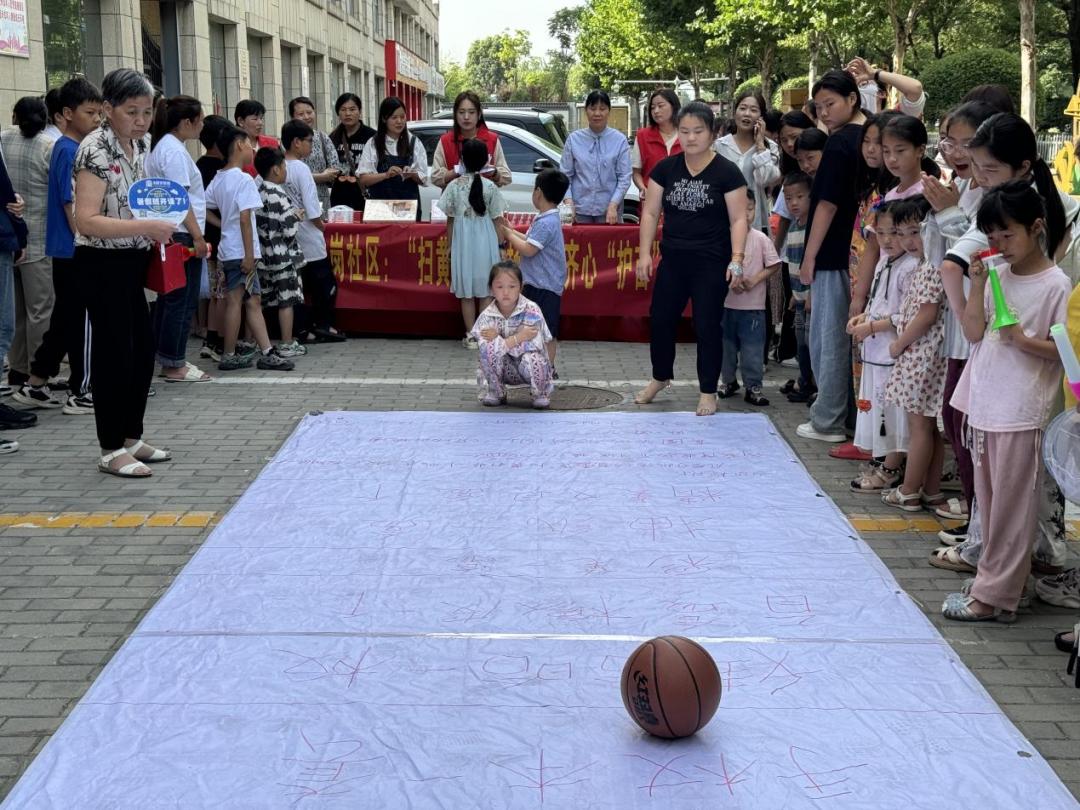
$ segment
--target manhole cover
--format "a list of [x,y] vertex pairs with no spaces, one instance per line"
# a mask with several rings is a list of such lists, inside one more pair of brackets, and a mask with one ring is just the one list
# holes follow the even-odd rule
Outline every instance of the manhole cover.
[[[551,397],[550,410],[573,410],[598,409],[621,403],[624,398],[619,394],[605,389],[583,386],[565,386],[556,388]],[[527,386],[509,388],[508,393],[508,406],[531,408],[532,397]]]

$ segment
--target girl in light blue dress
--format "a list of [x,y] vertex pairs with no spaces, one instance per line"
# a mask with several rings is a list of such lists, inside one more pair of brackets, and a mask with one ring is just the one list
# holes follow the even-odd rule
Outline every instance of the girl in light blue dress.
[[439,203],[440,208],[446,215],[451,267],[451,290],[460,300],[466,335],[462,342],[468,348],[477,348],[477,342],[471,334],[479,310],[483,310],[491,302],[488,279],[491,268],[500,261],[499,241],[494,221],[500,219],[507,210],[507,204],[495,184],[484,175],[495,171],[488,164],[487,146],[478,139],[468,139],[461,147],[462,166],[454,169],[461,175],[446,186]]

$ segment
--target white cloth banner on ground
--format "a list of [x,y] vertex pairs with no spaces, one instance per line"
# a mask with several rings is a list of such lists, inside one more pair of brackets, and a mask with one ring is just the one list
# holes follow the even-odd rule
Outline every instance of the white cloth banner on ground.
[[[129,639],[9,795],[4,808],[536,808],[838,808],[1025,807],[1053,810],[1078,806],[1045,761],[1014,727],[806,472],[766,419],[756,415],[423,413],[329,413],[306,418]],[[671,742],[647,737],[620,704],[619,677],[624,660],[644,637],[676,633],[701,639],[720,667],[724,690],[719,712],[695,738]]]

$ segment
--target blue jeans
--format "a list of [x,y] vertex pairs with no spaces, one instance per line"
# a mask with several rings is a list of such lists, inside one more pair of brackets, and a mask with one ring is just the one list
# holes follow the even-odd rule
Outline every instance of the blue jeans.
[[15,331],[15,319],[14,256],[9,252],[1,252],[0,257],[0,357],[6,356],[10,349]]
[[[156,361],[164,368],[183,368],[186,362],[186,348],[192,319],[197,308],[202,276],[202,258],[192,257],[185,262],[186,285],[158,297],[154,310],[154,333],[156,348]],[[177,233],[173,238],[177,242],[190,246],[194,243],[187,234]]]
[[760,388],[762,384],[766,327],[765,310],[745,310],[725,308],[723,319],[723,336],[722,379],[725,384],[735,383],[737,367],[741,367],[743,382],[746,389]]
[[806,390],[813,385],[813,376],[809,340],[809,326],[805,311],[805,302],[796,300],[794,306],[794,331],[797,349],[797,358],[799,366],[799,375],[798,384],[801,391]]
[[812,287],[812,303],[809,340],[812,369],[818,386],[818,395],[810,411],[812,425],[816,431],[826,433],[842,433],[846,425],[853,427],[854,402],[851,339],[846,330],[850,300],[849,272],[846,268],[841,270],[820,269],[816,271]]

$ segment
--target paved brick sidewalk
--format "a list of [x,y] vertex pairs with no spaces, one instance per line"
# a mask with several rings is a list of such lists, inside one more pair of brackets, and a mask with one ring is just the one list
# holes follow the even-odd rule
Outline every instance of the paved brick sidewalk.
[[[310,410],[479,410],[472,388],[463,383],[474,378],[473,356],[451,340],[354,340],[342,345],[315,347],[291,375],[244,371],[213,384],[155,384],[158,394],[150,401],[147,438],[172,450],[178,461],[157,467],[151,481],[121,481],[95,471],[93,419],[41,412],[39,427],[16,435],[23,449],[0,460],[0,798],[208,534],[210,516],[224,514],[293,429],[297,420]],[[1080,691],[1066,684],[1064,656],[1053,648],[1052,635],[1075,621],[1073,613],[1038,603],[1013,626],[942,623],[938,610],[945,593],[958,589],[961,578],[925,564],[935,544],[932,534],[881,529],[930,526],[924,513],[911,522],[873,498],[848,492],[855,465],[827,458],[826,446],[795,437],[795,426],[806,418],[806,407],[790,404],[774,391],[789,371],[773,367],[765,387],[774,404],[766,410],[822,488],[864,531],[863,535],[998,702],[1048,760],[1076,796],[1080,797]],[[637,410],[629,395],[648,375],[648,348],[639,344],[567,343],[558,369],[564,381],[609,387],[625,396],[615,410]],[[662,394],[653,409],[690,410],[697,402],[695,386],[685,383]],[[687,383],[693,378],[694,348],[682,346],[676,372]],[[750,410],[739,398],[721,403],[721,410]]]

